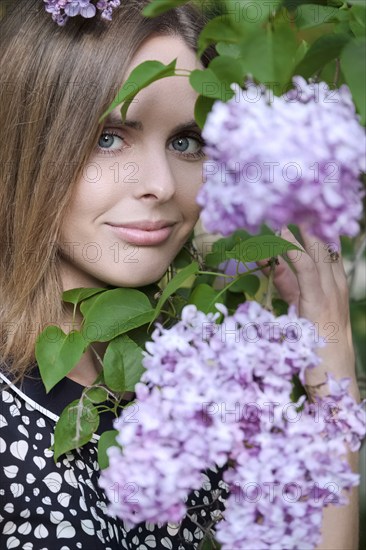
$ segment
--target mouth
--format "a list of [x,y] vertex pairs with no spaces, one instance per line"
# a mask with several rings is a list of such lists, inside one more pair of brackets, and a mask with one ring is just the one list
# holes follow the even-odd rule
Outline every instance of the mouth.
[[119,224],[110,223],[108,224],[116,235],[123,240],[132,244],[143,246],[155,245],[160,244],[167,240],[173,231],[176,222],[164,220],[153,222],[145,220],[147,221],[141,221]]

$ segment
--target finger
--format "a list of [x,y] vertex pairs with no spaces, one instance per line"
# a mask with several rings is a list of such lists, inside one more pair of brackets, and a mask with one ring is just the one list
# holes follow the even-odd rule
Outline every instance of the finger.
[[286,252],[286,257],[293,268],[296,275],[299,287],[300,297],[307,303],[321,304],[324,296],[324,293],[321,285],[318,271],[315,263],[309,254],[304,249],[304,248],[297,240],[290,230],[286,226],[281,229],[281,237],[297,246],[302,250],[291,250]]
[[[278,263],[275,266],[273,282],[281,298],[290,305],[294,304],[297,308],[300,294],[298,282],[296,276],[283,258],[279,257],[277,259]],[[268,260],[262,260],[257,262],[259,266],[265,266],[268,264]],[[270,271],[270,267],[264,267],[263,271],[266,276],[269,276]]]
[[[326,289],[328,284],[336,283],[339,288],[344,289],[347,287],[347,276],[345,270],[341,253],[341,245],[339,237],[335,237],[334,241],[325,242],[319,239],[315,242],[311,242],[311,237],[300,224],[299,227],[304,242],[305,248],[310,250],[316,257],[316,263],[319,272]],[[326,275],[330,274],[331,273],[333,277],[329,275],[329,279]],[[337,255],[339,259],[334,259]]]
[[299,299],[300,295],[300,291],[298,281],[296,276],[284,259],[280,257],[278,258],[279,264],[275,268],[274,277],[273,282],[282,299],[289,304],[294,304],[298,308]]
[[332,243],[327,243],[309,233],[302,224],[299,224],[299,229],[304,245],[305,250],[312,259],[318,272],[321,286],[326,291],[334,287],[336,284],[332,266],[332,261],[330,253],[339,249],[339,242],[335,241]]

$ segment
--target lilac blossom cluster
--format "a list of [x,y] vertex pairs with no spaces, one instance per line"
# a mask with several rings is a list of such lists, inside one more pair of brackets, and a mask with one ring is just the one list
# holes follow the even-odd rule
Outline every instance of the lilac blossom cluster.
[[98,9],[101,13],[101,17],[107,20],[111,20],[114,9],[120,6],[120,0],[100,0],[95,4],[90,0],[44,0],[46,12],[51,13],[53,21],[54,21],[60,26],[64,26],[70,17],[80,15],[85,18],[93,18],[97,13]]
[[[289,403],[295,375],[304,383],[306,370],[316,368],[320,361],[315,349],[325,342],[315,343],[313,324],[309,321],[298,317],[294,306],[290,306],[288,314],[276,317],[256,302],[251,301],[240,305],[232,317],[221,303],[215,306],[223,314],[226,330],[225,340],[217,330],[218,313],[203,314],[193,304],[184,307],[180,322],[168,329],[157,323],[150,342],[146,343],[143,362],[146,370],[135,388],[138,406],[133,422],[127,408],[115,422],[118,442],[122,448],[112,447],[108,450],[109,467],[101,472],[100,482],[110,500],[109,512],[133,524],[148,521],[154,523],[180,522],[187,512],[185,503],[190,491],[199,489],[203,482],[203,472],[210,467],[228,465],[222,477],[230,492],[224,514],[225,520],[216,524],[216,535],[224,550],[238,548],[314,548],[319,541],[322,511],[335,483],[340,491],[358,484],[359,476],[352,472],[345,458],[347,441],[353,450],[357,450],[366,431],[365,416],[361,409],[347,393],[347,381],[330,381],[333,394],[327,397],[327,405],[333,400],[337,410],[328,426],[329,416],[315,415],[314,404],[309,404],[303,395],[292,405],[303,413],[299,422],[292,422],[283,414],[284,406]],[[247,481],[263,484],[270,488],[271,484],[285,484],[291,494],[291,482],[301,488],[301,498],[262,498],[258,500],[243,498],[243,486]],[[243,406],[241,414],[226,414],[224,420],[217,412],[219,403],[224,403],[227,410],[235,410],[237,404],[255,404],[262,408],[269,403],[277,403],[272,416],[252,415]],[[240,329],[249,324],[257,329],[259,339],[254,343]],[[322,499],[314,498],[314,488],[320,488]],[[345,504],[345,498],[340,496],[337,504]],[[296,339],[291,336],[291,326],[297,334]],[[131,486],[136,489],[131,499]],[[120,494],[115,498],[116,485]]]
[[245,229],[255,234],[264,222],[274,230],[290,223],[302,223],[315,235],[327,242],[332,241],[340,235],[355,236],[359,229],[358,219],[362,216],[362,198],[364,194],[359,176],[366,171],[366,143],[365,132],[356,113],[349,88],[344,84],[337,91],[330,90],[326,83],[307,83],[301,76],[293,77],[294,88],[280,97],[271,97],[271,93],[262,85],[254,86],[257,95],[253,98],[236,84],[231,85],[236,94],[227,104],[217,100],[208,116],[203,131],[203,136],[206,142],[205,151],[209,158],[204,165],[204,184],[199,191],[197,202],[203,207],[202,220],[207,230],[227,235],[238,229]]

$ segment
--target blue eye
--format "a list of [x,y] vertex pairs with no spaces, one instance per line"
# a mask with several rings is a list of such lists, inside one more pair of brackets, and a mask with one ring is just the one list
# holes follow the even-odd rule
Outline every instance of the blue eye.
[[118,133],[111,131],[104,131],[100,136],[98,143],[98,147],[102,150],[103,154],[105,152],[112,152],[120,150],[120,145],[115,149],[112,148],[115,143],[115,138],[116,138],[120,139],[123,143],[123,139]]
[[181,136],[174,138],[171,142],[176,152],[181,153],[184,157],[188,158],[197,159],[206,156],[202,149],[204,142],[200,136],[195,134],[196,135]]
[[189,147],[189,141],[187,137],[183,137],[185,138],[178,138],[173,141],[178,144],[177,150],[181,152],[185,152]]
[[[204,142],[200,135],[196,134],[192,135],[186,135],[178,136],[172,139],[169,144],[169,148],[173,147],[172,150],[184,159],[188,159],[197,160],[206,156],[203,150]],[[123,149],[124,138],[116,131],[110,130],[105,130],[100,135],[97,147],[98,151],[102,154],[111,154],[121,152]],[[116,137],[121,143],[116,142]]]

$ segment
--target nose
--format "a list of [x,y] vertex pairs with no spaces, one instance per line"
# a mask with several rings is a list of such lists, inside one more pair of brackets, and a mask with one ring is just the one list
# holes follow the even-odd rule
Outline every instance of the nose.
[[134,186],[134,196],[138,199],[157,201],[163,203],[169,201],[173,196],[176,190],[176,183],[174,175],[165,151],[158,151],[154,149],[145,152],[141,160],[138,164],[138,170],[136,176],[137,182]]

